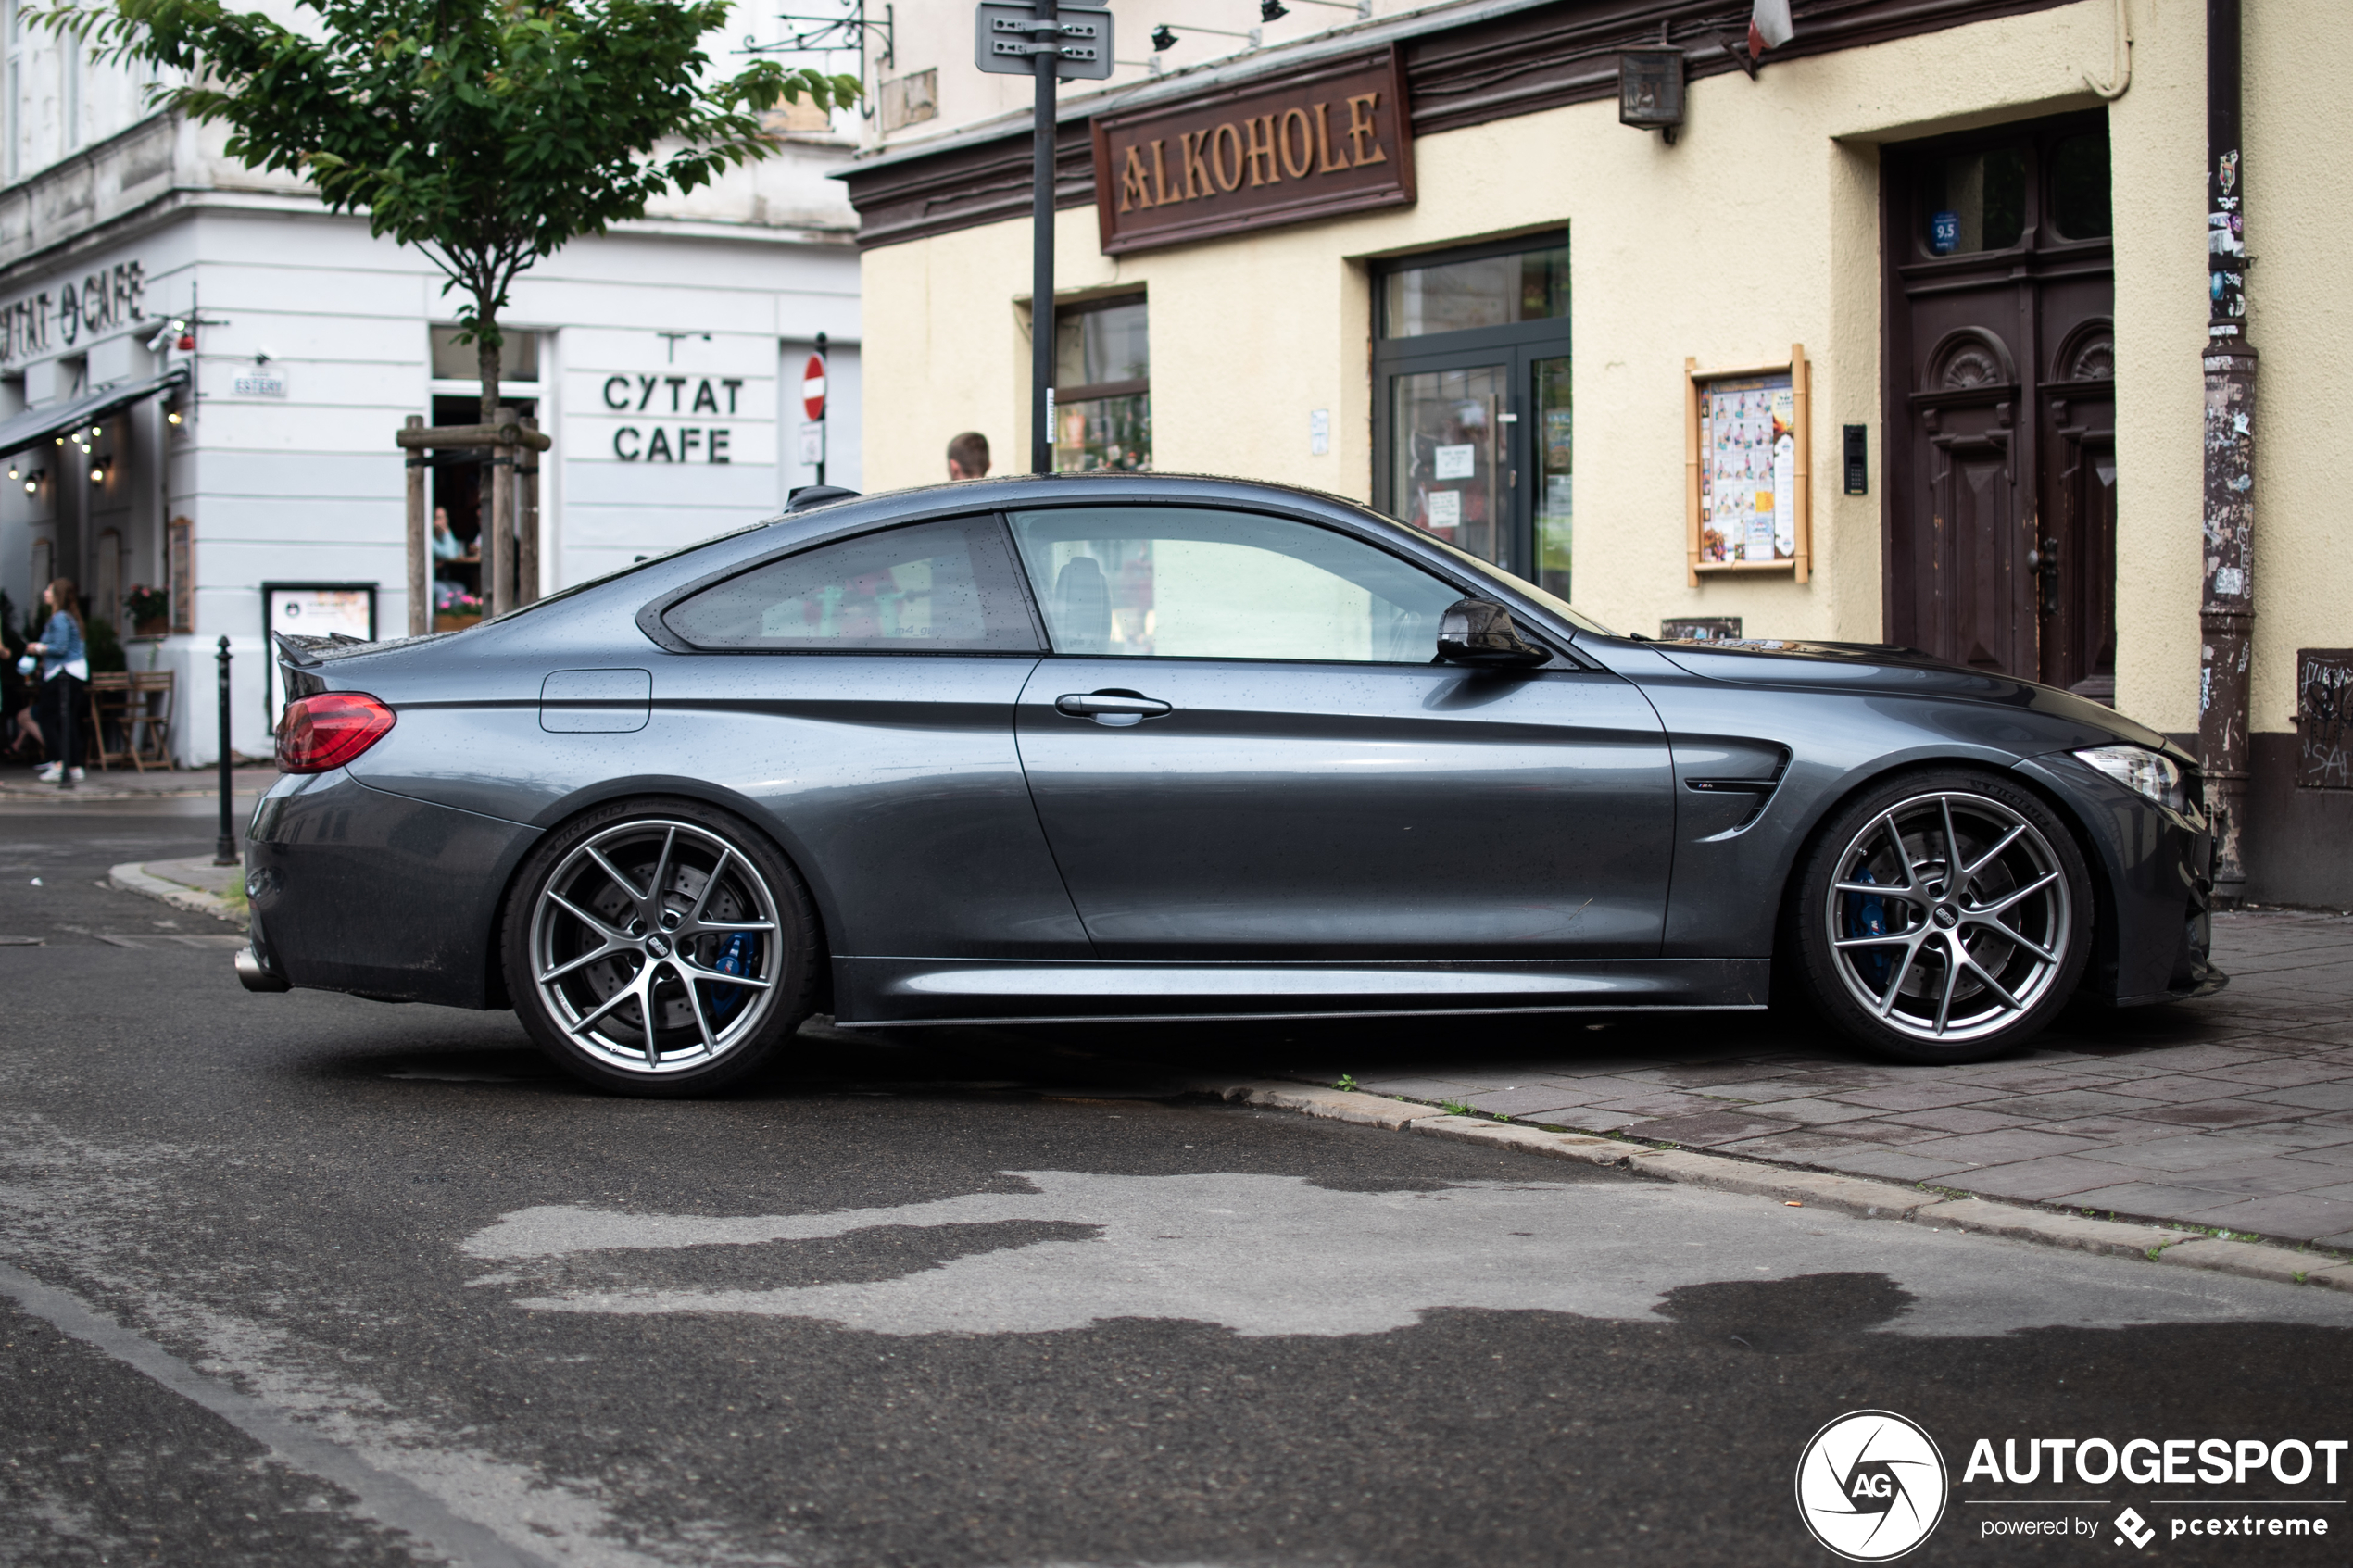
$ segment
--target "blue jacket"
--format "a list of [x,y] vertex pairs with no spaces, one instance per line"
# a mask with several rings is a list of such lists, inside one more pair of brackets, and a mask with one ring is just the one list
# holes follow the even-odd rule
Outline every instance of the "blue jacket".
[[85,647],[80,626],[72,616],[60,611],[53,613],[39,640],[45,647],[41,659],[41,674],[44,681],[54,678],[70,662],[85,658]]

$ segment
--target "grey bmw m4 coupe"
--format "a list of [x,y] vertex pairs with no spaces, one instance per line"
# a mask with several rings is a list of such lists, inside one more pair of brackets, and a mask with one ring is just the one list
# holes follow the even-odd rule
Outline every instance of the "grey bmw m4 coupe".
[[711,1093],[758,1069],[818,1010],[849,1028],[987,1022],[1760,1008],[1780,988],[1868,1048],[1914,1062],[1975,1060],[2019,1046],[2074,998],[2126,1006],[2203,993],[2223,983],[2208,960],[2209,837],[2195,761],[2158,734],[2081,696],[1883,646],[1666,642],[1616,634],[1536,586],[1347,500],[1261,483],[1160,475],[1071,475],[988,481],[868,497],[812,490],[781,518],[635,565],[461,633],[377,643],[282,637],[281,776],[251,820],[245,984],[516,1012],[550,1056],[593,1084],[643,1096]]

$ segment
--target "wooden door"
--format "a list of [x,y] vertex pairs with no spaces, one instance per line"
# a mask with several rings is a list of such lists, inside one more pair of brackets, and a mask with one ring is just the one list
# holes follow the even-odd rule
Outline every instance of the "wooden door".
[[2113,551],[2116,485],[2113,431],[2113,270],[2104,119],[2092,115],[1889,150],[1883,161],[1888,433],[1883,479],[1885,635],[1959,663],[2110,695],[2113,688]]

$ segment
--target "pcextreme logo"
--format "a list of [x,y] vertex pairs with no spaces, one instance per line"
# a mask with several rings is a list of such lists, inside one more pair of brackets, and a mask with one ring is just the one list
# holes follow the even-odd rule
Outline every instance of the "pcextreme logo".
[[1934,1442],[1919,1425],[1891,1411],[1869,1410],[1843,1414],[1822,1427],[1806,1445],[1798,1463],[1795,1486],[1801,1519],[1818,1543],[1840,1558],[1861,1562],[1883,1562],[1905,1555],[1931,1536],[1944,1512],[1948,1489],[1946,1466]]

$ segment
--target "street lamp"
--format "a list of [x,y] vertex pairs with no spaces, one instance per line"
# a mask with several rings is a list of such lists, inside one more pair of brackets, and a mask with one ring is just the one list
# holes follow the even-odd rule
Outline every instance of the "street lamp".
[[[1316,5],[1351,11],[1360,19],[1369,19],[1372,13],[1371,0],[1298,0],[1298,3]],[[1289,14],[1289,8],[1279,0],[1261,0],[1260,11],[1263,22],[1271,23]]]
[[[1189,25],[1187,31],[1245,39],[1251,48],[1260,47],[1262,40],[1262,30],[1254,28],[1244,32]],[[1179,37],[1167,23],[1157,25],[1151,37],[1155,51],[1164,52],[1175,46],[1179,41]]]

